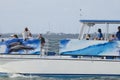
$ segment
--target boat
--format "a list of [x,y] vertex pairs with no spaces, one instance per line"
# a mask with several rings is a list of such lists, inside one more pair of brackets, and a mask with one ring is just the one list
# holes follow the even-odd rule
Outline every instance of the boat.
[[[59,41],[59,45],[60,49],[59,50],[59,54],[55,55],[48,56],[45,52],[40,51],[40,40],[36,39],[32,39],[27,41],[24,41],[21,39],[19,40],[23,41],[24,46],[25,47],[29,47],[35,50],[23,49],[22,51],[21,47],[17,47],[17,51],[15,46],[13,49],[16,49],[11,51],[9,53],[10,47],[6,46],[8,45],[12,42],[14,42],[16,45],[16,40],[9,40],[2,42],[0,42],[0,74],[6,74],[4,75],[15,74],[28,75],[47,76],[72,76],[70,77],[77,76],[120,76],[120,46],[120,41],[116,40],[114,41],[110,41],[109,38],[109,24],[120,24],[120,20],[80,20],[80,23],[82,23],[81,30],[78,39],[64,39]],[[87,40],[84,38],[85,32],[84,34],[84,30],[86,27],[95,27],[93,26],[97,24],[105,24],[106,26],[106,31],[104,40]]]

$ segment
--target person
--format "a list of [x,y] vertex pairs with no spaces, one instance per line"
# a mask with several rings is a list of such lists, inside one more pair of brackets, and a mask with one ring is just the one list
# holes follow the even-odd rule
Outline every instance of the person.
[[103,36],[102,31],[103,30],[99,29],[98,30],[97,40],[103,40]]
[[118,32],[116,33],[116,37],[119,41],[120,39],[120,26],[118,26]]
[[22,33],[23,38],[25,41],[29,39],[31,36],[32,38],[32,35],[28,28],[27,27],[23,30],[25,31]]
[[1,42],[4,42],[6,40],[2,39],[1,38]]
[[16,34],[11,35],[12,38],[17,38],[18,40],[18,35]]
[[0,33],[0,41],[3,42],[2,40],[4,39],[1,39],[1,35],[2,36]]
[[113,34],[111,34],[110,39],[110,41],[114,41],[117,40],[115,35]]
[[6,41],[2,38],[2,34],[0,34],[0,41],[2,42]]
[[40,34],[39,33],[38,38],[41,42],[41,50],[40,48],[41,52],[44,47],[45,43],[45,38],[41,35],[43,34]]
[[86,36],[86,40],[90,40],[90,36],[91,38],[90,34],[87,34]]

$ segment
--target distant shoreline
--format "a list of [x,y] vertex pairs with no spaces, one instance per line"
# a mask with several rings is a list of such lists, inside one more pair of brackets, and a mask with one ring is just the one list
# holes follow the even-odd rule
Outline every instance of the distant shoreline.
[[[67,38],[78,38],[78,35],[80,34],[71,34],[59,33],[56,33],[52,34],[43,34],[44,37],[49,39],[54,38],[60,39]],[[1,34],[1,38],[7,38],[5,37],[9,38],[11,36],[9,35],[16,34],[20,37],[22,37],[22,34],[18,33],[3,33],[5,34]],[[39,34],[32,34],[33,38],[36,38],[38,35]]]

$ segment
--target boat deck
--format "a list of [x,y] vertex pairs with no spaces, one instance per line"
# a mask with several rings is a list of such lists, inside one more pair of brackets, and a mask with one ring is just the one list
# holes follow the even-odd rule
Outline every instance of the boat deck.
[[120,56],[93,56],[95,55],[92,56],[84,55],[78,56],[74,56],[76,55],[72,56],[67,55],[65,56],[61,55],[47,56],[48,55],[43,56],[36,54],[0,54],[0,59],[18,59],[16,60],[23,59],[37,59],[52,60],[79,60],[94,61],[120,61]]

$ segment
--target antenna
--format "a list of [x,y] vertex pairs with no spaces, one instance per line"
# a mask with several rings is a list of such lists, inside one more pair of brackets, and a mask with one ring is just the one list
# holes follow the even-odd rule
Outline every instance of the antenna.
[[80,11],[80,17],[82,16],[82,12],[81,14],[82,10],[81,8]]

